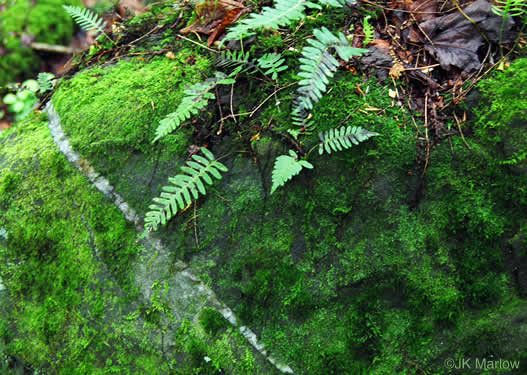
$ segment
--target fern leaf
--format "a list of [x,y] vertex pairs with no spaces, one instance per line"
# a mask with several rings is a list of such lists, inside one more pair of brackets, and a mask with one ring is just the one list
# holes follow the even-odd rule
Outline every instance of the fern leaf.
[[275,190],[279,187],[284,185],[288,181],[300,173],[303,168],[313,169],[313,165],[305,160],[298,160],[298,156],[294,151],[290,150],[289,153],[291,155],[282,155],[277,158],[274,165],[272,173],[272,185],[271,189],[270,194],[273,194]]
[[319,132],[319,137],[321,141],[319,145],[319,154],[323,154],[325,150],[329,154],[333,151],[342,151],[340,150],[351,148],[353,144],[357,145],[362,142],[374,136],[378,136],[379,133],[369,131],[361,127],[349,126],[347,127],[342,127],[339,129],[330,129],[323,133]]
[[278,73],[288,68],[288,66],[283,64],[285,61],[280,54],[267,53],[260,57],[258,61],[258,66],[263,69],[268,69],[263,73],[266,75],[270,75],[273,80],[277,80]]
[[212,90],[217,84],[231,84],[235,82],[235,80],[227,77],[223,72],[216,72],[215,77],[210,78],[203,82],[199,82],[191,86],[184,91],[185,96],[177,108],[175,112],[169,114],[161,121],[156,130],[156,135],[152,143],[169,134],[181,125],[181,123],[195,115],[197,115],[201,110],[207,106],[209,99],[214,99],[216,96],[208,91]]
[[42,72],[38,74],[38,78],[37,79],[39,86],[39,93],[41,94],[47,91],[52,89],[53,85],[53,79],[55,78],[55,74],[44,72]]
[[65,10],[82,29],[86,31],[94,30],[95,29],[102,33],[106,35],[103,28],[104,20],[98,17],[98,15],[85,8],[73,6],[62,5]]
[[220,172],[225,172],[229,170],[221,163],[214,159],[214,155],[208,150],[202,147],[201,152],[205,157],[198,155],[193,155],[191,160],[187,161],[186,165],[181,168],[184,174],[179,174],[168,179],[171,184],[163,187],[160,196],[153,199],[154,203],[149,206],[150,211],[146,215],[144,221],[145,230],[154,231],[158,229],[159,225],[164,225],[181,210],[191,203],[201,195],[206,195],[206,191],[205,184],[212,185],[213,181],[210,176],[220,179],[222,178]]
[[253,13],[229,30],[224,40],[228,40],[239,39],[244,36],[251,35],[250,31],[261,28],[270,28],[275,29],[281,26],[285,26],[290,24],[294,21],[300,19],[305,18],[304,12],[306,8],[310,8],[321,9],[320,5],[307,0],[276,0],[273,8],[269,7],[264,7],[261,13]]
[[368,50],[350,47],[348,41],[345,36],[341,33],[336,36],[330,32],[327,28],[323,27],[320,29],[315,29],[314,34],[315,38],[308,40],[309,46],[304,47],[302,51],[302,56],[299,60],[301,64],[299,76],[303,78],[299,82],[298,95],[293,104],[293,124],[304,126],[309,125],[303,120],[308,116],[308,111],[312,109],[314,104],[320,100],[327,89],[329,83],[329,79],[332,78],[339,65],[338,61],[332,54],[333,50],[342,60],[348,60],[354,56],[359,56]]
[[226,69],[232,69],[236,68],[241,67],[240,71],[250,73],[256,71],[256,63],[250,60],[249,52],[237,51],[225,51],[220,53],[215,62],[216,67],[223,70]]
[[363,46],[367,45],[375,39],[375,33],[373,27],[370,25],[369,20],[372,17],[369,15],[364,18],[363,23],[363,30],[365,37],[363,41]]

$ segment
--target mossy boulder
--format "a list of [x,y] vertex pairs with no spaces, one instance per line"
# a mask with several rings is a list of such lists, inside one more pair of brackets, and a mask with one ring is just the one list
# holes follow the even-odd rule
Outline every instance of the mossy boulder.
[[21,81],[32,76],[36,76],[40,63],[40,56],[27,44],[32,41],[50,44],[67,45],[71,40],[73,33],[73,22],[71,18],[63,9],[61,5],[81,5],[79,0],[40,0],[36,1],[26,0],[7,1],[6,8],[0,15],[0,87],[10,82]]
[[[527,343],[525,285],[515,281],[515,275],[525,275],[525,232],[527,205],[522,189],[527,185],[525,172],[500,161],[520,158],[526,150],[521,137],[500,135],[500,141],[495,139],[495,130],[515,131],[525,125],[524,111],[510,118],[493,117],[497,125],[487,128],[475,121],[466,137],[469,148],[456,136],[435,147],[425,171],[416,161],[415,129],[410,113],[391,102],[387,87],[342,72],[337,75],[331,91],[316,105],[314,119],[320,131],[343,124],[361,126],[381,134],[364,143],[331,155],[309,156],[315,169],[305,171],[270,196],[270,173],[275,158],[292,147],[278,127],[289,119],[285,104],[267,106],[255,118],[222,124],[212,120],[219,116],[216,102],[161,142],[152,145],[157,124],[181,102],[184,86],[211,76],[211,60],[182,43],[177,58],[129,59],[110,66],[90,68],[62,83],[52,100],[71,143],[91,167],[109,179],[116,192],[142,217],[169,177],[178,173],[189,154],[188,147],[206,145],[229,169],[220,181],[208,189],[208,194],[178,214],[156,234],[171,251],[158,259],[154,249],[138,250],[133,231],[101,195],[86,196],[91,187],[69,183],[70,165],[56,162],[58,152],[42,129],[40,135],[49,142],[34,145],[29,134],[16,136],[33,144],[27,154],[54,153],[53,161],[38,162],[37,176],[49,173],[44,185],[26,169],[18,174],[11,164],[2,164],[0,182],[6,192],[0,226],[9,231],[9,240],[3,243],[5,258],[14,264],[1,271],[6,287],[22,296],[14,300],[27,310],[27,319],[35,319],[47,296],[53,296],[57,287],[48,286],[29,303],[24,301],[35,291],[20,289],[17,273],[27,265],[15,263],[22,255],[38,266],[51,259],[56,267],[64,267],[61,248],[71,249],[57,232],[91,227],[94,239],[74,233],[65,238],[79,244],[101,243],[101,262],[126,285],[126,280],[136,280],[136,268],[130,265],[139,250],[153,264],[166,263],[161,280],[171,283],[176,277],[181,260],[186,262],[247,325],[257,332],[272,354],[288,363],[299,374],[326,374],[449,373],[444,360],[451,358],[499,358],[527,362],[520,345]],[[206,350],[205,340],[187,339],[186,349],[194,351],[192,366],[204,366],[204,356],[218,363],[225,351]],[[250,83],[240,87],[238,102],[249,108],[267,97],[268,86]],[[212,336],[227,329],[224,320],[209,310],[198,315],[204,332]],[[149,296],[156,312],[169,310],[172,296],[158,283]],[[57,349],[42,338],[42,358],[31,358],[22,347],[18,353],[39,366],[57,355]],[[28,332],[42,332],[42,328],[24,324],[24,318],[11,318]],[[9,160],[18,160],[20,169],[28,158],[14,156],[16,146],[8,146]],[[229,91],[218,92],[218,103],[229,106]],[[237,373],[267,373],[249,364]],[[178,338],[194,337],[185,322]],[[40,207],[64,201],[61,211]],[[138,315],[157,324],[161,323],[141,309]],[[510,67],[526,77],[522,61]],[[508,96],[495,96],[494,101],[516,96],[511,87]],[[55,202],[46,196],[61,187]],[[354,93],[356,86],[362,85],[365,96]],[[26,213],[20,223],[13,220],[21,212]],[[65,306],[58,304],[55,309],[64,315]],[[78,271],[88,282],[90,273]],[[515,85],[519,93],[525,85]]]

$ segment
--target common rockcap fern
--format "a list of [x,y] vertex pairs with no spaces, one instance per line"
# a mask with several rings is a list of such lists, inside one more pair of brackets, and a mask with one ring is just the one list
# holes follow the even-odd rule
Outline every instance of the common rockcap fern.
[[316,38],[307,40],[309,45],[302,49],[302,56],[299,60],[301,64],[300,68],[301,72],[298,74],[302,79],[297,90],[298,95],[294,101],[292,115],[294,124],[300,126],[309,128],[313,126],[309,121],[308,111],[313,108],[313,104],[319,101],[327,89],[327,85],[339,66],[339,62],[333,55],[334,51],[342,59],[346,61],[355,56],[359,56],[368,50],[351,47],[346,37],[341,33],[334,35],[327,28],[323,27],[320,29],[315,29],[313,33]]
[[185,174],[179,174],[168,179],[172,185],[163,186],[161,196],[153,199],[155,204],[149,205],[150,211],[146,214],[144,226],[146,230],[155,231],[160,225],[164,225],[180,210],[191,204],[193,199],[197,199],[200,194],[206,195],[205,183],[209,185],[213,183],[212,177],[219,179],[223,178],[220,173],[228,170],[226,166],[216,160],[210,151],[202,146],[201,151],[205,157],[198,155],[193,155],[191,160],[186,162],[187,166],[180,167]]
[[161,121],[156,130],[156,134],[153,143],[170,133],[180,126],[182,122],[199,113],[203,108],[207,106],[209,99],[214,99],[215,95],[210,92],[216,85],[223,84],[231,84],[235,82],[235,80],[227,77],[228,76],[221,72],[216,72],[214,77],[193,85],[184,90],[184,97],[182,101],[177,107],[175,112],[169,114]]

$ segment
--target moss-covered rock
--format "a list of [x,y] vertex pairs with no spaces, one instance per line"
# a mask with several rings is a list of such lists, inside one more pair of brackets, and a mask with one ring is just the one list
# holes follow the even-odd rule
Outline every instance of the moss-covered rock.
[[21,81],[32,75],[36,76],[40,63],[40,57],[27,45],[28,41],[52,44],[67,45],[70,41],[73,34],[73,22],[71,18],[63,9],[61,5],[81,5],[79,0],[39,0],[35,2],[27,0],[7,1],[6,9],[0,14],[0,48],[0,75],[0,87],[9,82]]
[[[510,87],[501,83],[499,76],[488,83],[482,95],[494,105],[480,108],[466,145],[456,136],[435,147],[425,171],[416,161],[415,128],[409,113],[391,102],[387,87],[340,72],[332,88],[316,106],[313,119],[321,131],[343,124],[362,126],[381,135],[349,150],[323,156],[308,155],[315,168],[304,172],[270,196],[270,173],[275,158],[291,147],[278,129],[289,120],[284,104],[292,99],[286,90],[252,119],[221,125],[212,121],[223,94],[200,115],[157,144],[151,145],[157,123],[180,103],[184,86],[211,75],[209,60],[182,43],[176,59],[124,60],[112,66],[90,68],[63,83],[52,99],[73,146],[97,171],[108,177],[115,189],[142,216],[168,176],[178,173],[191,145],[207,145],[230,170],[194,206],[177,214],[158,234],[173,252],[161,260],[169,264],[161,277],[168,282],[177,276],[179,261],[184,259],[236,314],[262,337],[271,353],[291,364],[297,374],[327,374],[450,373],[443,365],[448,358],[497,358],[524,361],[525,353],[516,348],[525,341],[525,275],[526,176],[523,170],[525,112],[521,103],[512,107],[510,117],[498,115],[508,100],[521,96],[525,86],[525,63],[520,61],[511,67],[519,81]],[[4,246],[12,257],[52,257],[63,244],[60,223],[83,222],[79,214],[44,210],[42,219],[29,216],[18,224],[8,217],[20,211],[31,212],[51,200],[31,194],[24,198],[26,175],[4,167],[1,176],[8,216],[0,224],[15,236]],[[127,263],[137,249],[118,214],[104,207],[83,215],[96,235],[101,236],[96,248],[113,250],[103,260],[126,281],[133,277],[134,268]],[[199,317],[202,327],[182,325],[179,335],[187,352],[192,352],[189,368],[203,368],[205,353],[215,353],[213,364],[225,355],[226,349],[206,349],[205,333],[217,337],[227,330],[221,317],[208,310]],[[241,107],[263,102],[272,86],[250,82],[237,91]],[[38,162],[50,169],[52,183],[66,181],[68,165]],[[159,301],[159,289],[149,311],[164,311],[170,299]],[[43,358],[27,358],[38,364],[56,352],[41,343]],[[37,316],[42,302],[29,305],[28,320]],[[5,285],[12,290],[18,279],[5,271]],[[73,202],[86,211],[88,197],[79,195]],[[55,230],[34,236],[45,223]],[[154,312],[141,315],[159,325]],[[20,273],[27,266],[23,263],[10,267]],[[159,262],[149,248],[145,259]],[[36,296],[56,293],[51,286]],[[113,249],[124,235],[127,245]],[[57,268],[67,261],[56,255]],[[76,192],[67,182],[64,193]],[[355,94],[358,84],[367,95]],[[304,149],[317,145],[305,140]]]

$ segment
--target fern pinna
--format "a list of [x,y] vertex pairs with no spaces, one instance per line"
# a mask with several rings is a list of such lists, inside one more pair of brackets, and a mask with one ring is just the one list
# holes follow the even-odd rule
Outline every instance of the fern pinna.
[[323,27],[320,29],[315,29],[313,33],[316,38],[308,40],[309,46],[303,47],[299,77],[303,78],[299,83],[299,87],[297,90],[298,95],[293,104],[293,108],[292,115],[294,124],[300,126],[308,128],[313,126],[309,121],[308,110],[313,109],[313,104],[319,101],[326,90],[329,83],[329,78],[332,78],[339,65],[338,60],[331,54],[334,50],[340,58],[346,61],[355,56],[359,56],[368,50],[351,47],[344,34],[340,33],[336,36],[330,32],[327,28]]
[[187,161],[187,165],[181,168],[185,174],[179,174],[168,179],[172,185],[163,186],[161,196],[153,199],[155,203],[149,206],[150,211],[146,214],[144,221],[145,230],[154,231],[158,229],[159,225],[165,225],[176,213],[192,203],[192,199],[197,199],[199,194],[206,195],[205,183],[212,186],[213,181],[211,177],[218,179],[222,178],[220,172],[225,172],[228,170],[226,166],[216,160],[210,151],[202,146],[201,151],[205,157],[198,155],[193,155],[191,160]]
[[73,6],[62,5],[65,10],[82,29],[86,31],[96,30],[103,34],[107,39],[111,40],[105,32],[103,27],[105,23],[103,19],[101,18],[95,13],[85,8]]
[[191,86],[184,91],[185,96],[177,108],[175,112],[169,114],[161,121],[156,130],[156,135],[153,141],[153,143],[170,133],[180,126],[182,122],[199,113],[202,109],[206,107],[209,99],[215,99],[215,95],[210,92],[216,85],[223,84],[231,84],[235,82],[235,80],[227,77],[228,76],[221,72],[215,72],[215,77],[206,80],[195,84]]
[[378,136],[379,133],[369,131],[361,127],[349,126],[347,127],[343,127],[339,129],[330,129],[323,133],[319,133],[320,142],[319,147],[319,154],[323,154],[325,150],[329,155],[333,151],[342,151],[340,150],[351,148],[353,144],[357,145],[362,142],[374,136]]
[[306,17],[305,12],[306,8],[309,8],[318,10],[322,9],[322,5],[326,5],[336,7],[342,7],[346,2],[346,0],[317,0],[317,2],[305,0],[276,0],[273,7],[264,7],[260,13],[252,13],[246,18],[230,29],[224,40],[226,41],[240,38],[254,34],[253,30],[261,28],[268,28],[275,29],[282,26],[288,26],[294,21],[302,19]]
[[271,189],[270,194],[273,194],[275,190],[279,187],[284,185],[288,181],[300,173],[303,168],[313,169],[313,165],[305,160],[298,160],[298,156],[294,151],[290,150],[288,155],[282,155],[276,158],[272,173],[272,185]]

